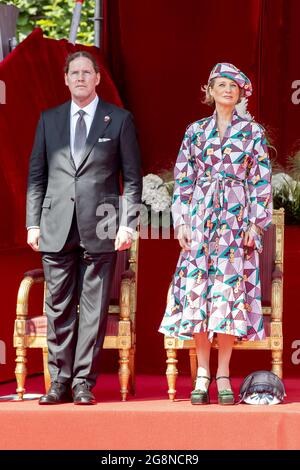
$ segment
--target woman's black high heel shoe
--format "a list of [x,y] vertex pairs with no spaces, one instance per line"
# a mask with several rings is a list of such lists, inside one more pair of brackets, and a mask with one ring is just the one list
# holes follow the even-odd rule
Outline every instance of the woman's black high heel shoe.
[[[225,390],[218,391],[218,403],[221,405],[234,405],[235,401],[234,396],[232,389],[223,389]],[[230,382],[230,377],[224,376],[218,376],[220,377],[216,377],[216,381],[220,379],[228,379]]]
[[209,392],[209,387],[211,382],[211,378],[206,376],[197,376],[197,378],[204,378],[208,380],[209,381],[207,390],[206,391],[204,390],[196,389],[191,392],[191,404],[195,405],[202,404],[208,404],[210,403]]

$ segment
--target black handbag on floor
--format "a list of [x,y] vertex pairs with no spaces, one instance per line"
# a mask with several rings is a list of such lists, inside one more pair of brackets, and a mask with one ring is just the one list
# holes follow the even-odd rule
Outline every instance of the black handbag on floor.
[[270,371],[261,370],[263,371],[256,371],[250,374],[246,377],[241,385],[239,395],[239,403],[244,402],[248,404],[276,404],[281,403],[286,395],[284,384],[277,375]]

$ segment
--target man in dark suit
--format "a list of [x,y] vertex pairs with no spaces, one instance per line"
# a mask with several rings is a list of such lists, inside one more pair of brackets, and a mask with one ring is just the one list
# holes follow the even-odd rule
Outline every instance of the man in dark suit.
[[[97,362],[104,340],[110,291],[116,260],[116,251],[130,248],[140,202],[142,185],[139,152],[132,115],[127,111],[105,102],[98,97],[95,90],[100,81],[98,65],[93,56],[85,52],[76,52],[67,58],[65,69],[65,82],[70,90],[72,100],[58,107],[43,112],[39,120],[30,162],[27,197],[27,214],[28,244],[36,251],[41,251],[44,271],[47,284],[46,309],[48,324],[48,349],[51,386],[47,394],[41,397],[39,404],[56,404],[72,401],[76,404],[95,404],[95,398],[91,390],[97,379]],[[122,178],[123,193],[121,198],[120,174]]]

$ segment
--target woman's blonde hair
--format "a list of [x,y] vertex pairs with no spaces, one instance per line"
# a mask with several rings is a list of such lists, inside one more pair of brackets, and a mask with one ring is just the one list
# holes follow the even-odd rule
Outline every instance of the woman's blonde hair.
[[[203,104],[206,104],[213,107],[215,102],[213,97],[211,94],[210,89],[212,89],[215,83],[216,78],[213,78],[210,82],[210,83],[201,87],[201,89],[204,93],[204,97],[202,101]],[[241,102],[241,100],[245,95],[245,90],[239,86],[240,94],[239,93],[239,98],[237,102],[237,104]]]

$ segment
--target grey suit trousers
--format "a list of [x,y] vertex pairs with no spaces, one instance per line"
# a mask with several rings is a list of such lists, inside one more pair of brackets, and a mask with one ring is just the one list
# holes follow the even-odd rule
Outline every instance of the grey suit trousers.
[[[110,294],[117,254],[116,252],[100,253],[88,253],[80,241],[75,212],[70,231],[63,249],[57,253],[43,253],[42,258],[45,277],[47,285],[46,306],[46,311],[48,326],[48,363],[51,380],[71,384],[73,388],[78,383],[86,382],[90,387],[94,387],[98,373],[98,362],[105,335]],[[77,308],[79,304],[79,315]]]

